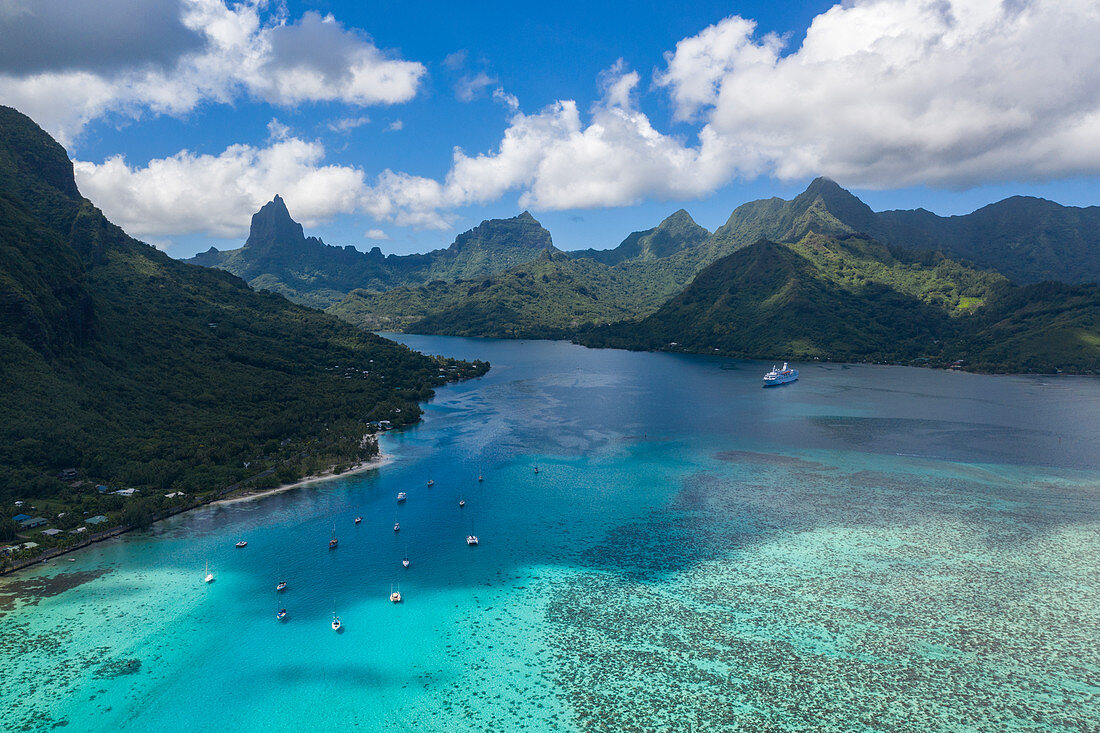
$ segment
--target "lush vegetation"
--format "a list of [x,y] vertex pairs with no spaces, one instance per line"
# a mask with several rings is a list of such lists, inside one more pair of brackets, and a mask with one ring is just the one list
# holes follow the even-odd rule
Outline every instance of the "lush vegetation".
[[370,330],[406,330],[416,332],[474,336],[563,338],[596,324],[635,318],[652,312],[687,284],[700,267],[692,254],[710,234],[682,211],[667,218],[656,228],[631,234],[616,248],[608,251],[588,250],[567,253],[545,250],[540,257],[493,276],[454,282],[437,280],[418,286],[405,286],[379,294],[357,289],[328,311]]
[[[66,152],[27,118],[11,108],[0,107],[0,362],[0,503],[7,511],[18,500],[58,513],[112,512],[112,522],[125,520],[121,497],[96,493],[95,484],[141,489],[130,518],[163,512],[164,494],[182,491],[190,497],[220,490],[244,480],[273,484],[334,467],[345,467],[371,457],[377,449],[370,422],[388,419],[395,427],[416,421],[434,385],[483,373],[488,365],[427,357],[271,293],[255,292],[232,274],[176,261],[127,235],[78,194]],[[57,472],[75,467],[77,478],[61,481]]]
[[1017,287],[996,273],[979,271],[935,254],[891,249],[863,235],[827,236],[811,232],[794,244],[778,244],[764,240],[738,250],[704,269],[689,286],[648,318],[595,328],[578,335],[579,342],[593,346],[681,350],[756,358],[811,359],[945,365],[959,361],[967,368],[991,371],[1100,372],[1100,287],[1053,284]]
[[685,210],[681,209],[668,217],[657,226],[649,230],[634,232],[615,248],[606,250],[587,249],[568,253],[575,257],[587,257],[608,265],[614,265],[630,260],[648,261],[666,258],[681,251],[695,248],[705,242],[711,233],[696,223]]
[[515,337],[573,337],[586,345],[654,349],[675,349],[753,357],[945,364],[962,361],[966,368],[988,371],[1097,371],[1100,334],[1095,287],[1046,284],[1018,287],[1000,274],[952,259],[937,251],[884,245],[863,232],[877,228],[882,217],[832,181],[818,179],[794,200],[770,199],[738,206],[725,225],[710,236],[680,211],[656,228],[632,234],[619,247],[603,252],[589,250],[546,257],[473,282],[434,282],[379,294],[355,291],[330,311],[367,328],[461,335]]
[[723,227],[716,231],[712,242],[723,254],[762,238],[782,242],[798,241],[810,230],[825,234],[866,233],[887,244],[907,249],[939,251],[982,268],[994,269],[1017,283],[1034,283],[1051,280],[1072,283],[1100,282],[1100,207],[1067,207],[1039,198],[1018,196],[1005,199],[963,216],[940,217],[926,210],[873,212],[870,207],[832,181],[817,178],[801,195],[790,201],[774,199],[751,202],[737,208]]
[[337,302],[354,289],[376,292],[438,280],[454,280],[488,276],[538,257],[541,251],[554,249],[550,235],[527,211],[512,219],[490,220],[458,236],[450,247],[425,254],[384,256],[377,246],[366,254],[352,247],[333,247],[314,237],[306,238],[301,225],[292,219],[282,198],[278,196],[253,216],[249,238],[241,249],[220,252],[213,248],[192,258],[193,263],[226,270],[248,281],[254,288],[277,292],[297,302],[322,309]]

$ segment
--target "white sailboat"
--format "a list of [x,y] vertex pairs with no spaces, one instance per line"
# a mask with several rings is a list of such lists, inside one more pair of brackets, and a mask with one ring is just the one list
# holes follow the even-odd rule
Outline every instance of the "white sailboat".
[[214,576],[209,570],[209,564],[207,560],[206,567],[206,571],[204,579],[204,582],[209,583],[214,580]]

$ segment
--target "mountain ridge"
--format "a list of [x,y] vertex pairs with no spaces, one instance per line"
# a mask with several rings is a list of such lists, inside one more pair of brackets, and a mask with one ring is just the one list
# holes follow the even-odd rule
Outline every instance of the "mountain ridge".
[[535,258],[544,249],[554,249],[550,234],[528,211],[508,219],[487,220],[458,236],[450,246],[423,254],[383,255],[378,246],[365,253],[350,245],[341,247],[326,244],[318,237],[306,237],[302,225],[292,219],[283,199],[278,194],[253,215],[248,239],[241,248],[222,251],[212,248],[187,260],[195,264],[227,270],[243,278],[255,288],[277,292],[297,302],[322,309],[337,302],[353,289],[377,291],[434,280],[453,280],[494,274]]
[[[374,454],[366,420],[386,419],[398,426],[416,421],[432,387],[459,376],[481,373],[487,366],[430,358],[270,293],[256,292],[230,273],[186,264],[128,236],[78,193],[67,153],[29,118],[10,107],[0,106],[0,354],[0,499],[47,498],[61,502],[84,502],[88,497],[55,478],[59,469],[73,466],[82,479],[106,485],[171,490],[197,496],[263,474],[261,481],[275,484],[337,465],[351,465]],[[160,511],[162,494],[152,491],[144,511]],[[120,509],[105,499],[92,498],[95,509]]]

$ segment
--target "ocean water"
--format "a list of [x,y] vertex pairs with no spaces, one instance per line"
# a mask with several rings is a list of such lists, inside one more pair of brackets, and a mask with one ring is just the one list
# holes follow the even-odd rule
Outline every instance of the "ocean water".
[[[1081,378],[995,377],[891,367],[800,364],[801,380],[778,389],[760,388],[769,363],[586,349],[568,344],[407,336],[396,337],[420,351],[492,361],[487,377],[440,389],[419,426],[383,440],[392,462],[374,471],[251,501],[208,507],[0,581],[0,729],[90,731],[424,730],[1097,731],[1100,723],[1100,381]],[[334,610],[345,624],[340,634],[329,628]],[[390,588],[401,590],[403,603],[389,603]],[[217,580],[202,583],[207,562]],[[327,548],[334,527],[340,547]]]

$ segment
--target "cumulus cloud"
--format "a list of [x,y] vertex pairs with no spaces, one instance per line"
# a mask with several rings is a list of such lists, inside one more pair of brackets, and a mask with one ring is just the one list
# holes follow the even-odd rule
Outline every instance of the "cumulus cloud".
[[677,121],[697,122],[693,140],[658,132],[636,103],[641,77],[619,62],[599,76],[602,97],[585,116],[573,100],[561,100],[532,115],[520,113],[516,99],[499,90],[493,95],[512,110],[511,121],[495,151],[474,155],[455,149],[450,172],[440,182],[388,172],[371,188],[375,210],[381,215],[443,225],[453,207],[493,201],[515,191],[520,205],[543,209],[574,209],[626,205],[646,199],[692,198],[708,194],[733,179],[772,175],[786,180],[825,174],[852,186],[885,188],[919,184],[962,187],[992,181],[1100,174],[1100,50],[1100,6],[1093,0],[851,0],[815,17],[800,48],[789,50],[775,34],[757,35],[755,22],[733,15],[678,43],[654,78],[655,87],[669,92]]
[[367,231],[364,235],[366,239],[378,241],[387,241],[391,239],[389,235],[384,230],[375,228]]
[[[421,63],[403,60],[381,51],[364,33],[344,27],[332,16],[309,11],[294,23],[281,14],[265,14],[266,3],[259,0],[226,6],[225,0],[178,0],[178,5],[158,0],[154,8],[179,8],[178,22],[191,46],[169,43],[155,54],[134,44],[110,51],[120,58],[102,59],[90,50],[60,54],[62,66],[48,67],[40,63],[0,63],[0,100],[29,114],[63,142],[69,142],[90,120],[112,113],[136,117],[146,113],[184,114],[206,100],[225,103],[244,96],[287,107],[305,102],[339,101],[360,106],[404,102],[414,97],[426,69]],[[61,3],[66,8],[94,8],[83,28],[87,41],[81,48],[96,49],[117,19],[115,14],[101,11],[102,2]],[[30,6],[36,12],[12,12],[3,16],[6,43],[11,37],[29,43],[35,39],[33,23],[41,20],[36,2]],[[52,9],[56,0],[48,0],[43,7]],[[71,36],[81,29],[65,26]],[[106,0],[121,5],[134,0]],[[157,46],[155,37],[145,45]]]
[[[448,229],[458,208],[515,195],[518,204],[539,209],[580,209],[634,204],[646,198],[683,199],[707,195],[734,178],[773,175],[786,180],[825,174],[854,187],[891,187],[918,184],[956,186],[992,181],[1100,174],[1100,9],[1094,0],[849,0],[814,18],[800,47],[787,50],[783,38],[757,34],[755,23],[735,15],[679,42],[652,79],[657,90],[668,95],[684,135],[658,131],[639,106],[643,78],[620,61],[599,77],[601,98],[585,110],[567,98],[526,115],[516,99],[499,88],[492,95],[509,111],[508,125],[498,145],[486,152],[453,151],[449,172],[438,180],[387,169],[372,178],[356,167],[325,165],[321,146],[288,136],[260,149],[237,145],[214,157],[183,153],[135,170],[116,157],[99,166],[77,164],[79,184],[117,221],[149,236],[196,230],[194,221],[212,220],[210,232],[241,232],[254,208],[281,190],[306,222],[341,212],[365,212],[377,221],[424,228]],[[262,58],[280,58],[284,70],[306,65],[306,74],[333,75],[336,68],[283,51],[271,57],[271,29],[251,20],[252,6],[230,9],[215,0],[186,0],[225,22],[200,24],[228,48],[251,48],[255,38],[263,38]],[[93,72],[79,78],[52,75],[39,87],[45,104],[59,104],[77,87],[75,112],[111,101],[114,89]],[[330,17],[303,16],[301,33],[319,38],[333,30],[348,36]],[[250,87],[251,93],[293,98],[304,86],[289,82]],[[143,96],[165,106],[192,103],[153,90]],[[210,98],[228,87],[215,82],[195,92],[195,99]],[[349,48],[362,48],[368,41],[353,34]],[[228,195],[205,196],[224,187]]]
[[0,46],[0,72],[20,75],[63,70],[80,70],[98,72],[113,72],[125,67],[144,65],[168,66],[183,53],[198,50],[202,44],[202,36],[183,24],[181,18],[181,0],[97,0],[93,3],[70,0],[3,0],[0,4],[0,36],[5,40]]
[[176,235],[199,233],[221,238],[242,238],[247,232],[251,214],[280,192],[293,208],[295,217],[308,227],[340,213],[358,210],[366,189],[364,173],[355,167],[324,164],[325,151],[321,144],[290,137],[262,147],[235,144],[218,155],[198,155],[185,150],[168,158],[152,160],[146,167],[132,167],[119,155],[100,164],[74,161],[77,182],[81,192],[101,208],[110,219],[135,236],[155,240]]
[[856,186],[889,187],[923,184],[963,187],[992,180],[1039,179],[1100,172],[1100,48],[1094,40],[1100,32],[1100,6],[1092,0],[1037,0],[1000,3],[992,0],[865,0],[837,5],[814,19],[800,48],[781,56],[781,43],[774,35],[755,40],[753,23],[734,16],[679,43],[655,81],[669,90],[681,120],[701,113],[706,123],[703,132],[738,150],[731,160],[743,171],[771,174],[786,179],[823,174]]
[[445,228],[453,218],[447,212],[463,205],[491,203],[511,191],[520,191],[519,205],[545,209],[590,208],[633,204],[648,196],[667,198],[694,196],[714,189],[729,176],[721,147],[706,143],[691,148],[678,139],[659,133],[634,105],[633,92],[639,81],[639,75],[618,63],[600,77],[605,96],[593,107],[586,123],[575,101],[560,101],[530,116],[516,110],[496,151],[470,156],[460,149],[454,151],[451,169],[443,181],[386,170],[371,187],[368,210],[377,218],[424,227]]

